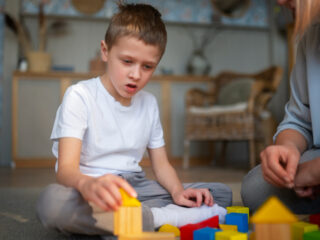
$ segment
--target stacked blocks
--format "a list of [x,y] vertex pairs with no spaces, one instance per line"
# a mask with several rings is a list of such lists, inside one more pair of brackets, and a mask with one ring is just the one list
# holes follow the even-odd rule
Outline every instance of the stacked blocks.
[[229,225],[225,224],[221,224],[220,223],[219,228],[224,231],[227,230],[238,231],[238,226],[236,225]]
[[159,233],[149,232],[151,233],[142,232],[142,214],[141,203],[136,199],[129,196],[124,190],[120,189],[120,193],[122,197],[122,206],[114,214],[114,234],[118,236],[118,240],[174,240],[174,233]]
[[248,232],[248,214],[244,213],[230,213],[226,215],[226,224],[229,225],[236,225],[239,232],[246,233]]
[[207,227],[216,228],[218,228],[219,224],[219,217],[217,216],[213,216],[215,217],[210,218],[199,223],[193,224],[188,224],[184,226],[180,227],[181,236],[180,239],[183,240],[193,240],[193,232],[196,230]]
[[179,237],[180,235],[180,231],[178,227],[170,225],[171,224],[165,224],[161,226],[158,231],[161,232],[165,232],[174,233],[175,237]]
[[312,224],[304,222],[295,222],[297,223],[293,223],[291,227],[292,231],[292,240],[302,240],[303,238],[304,233],[308,232],[317,231],[318,229],[318,225],[314,224]]

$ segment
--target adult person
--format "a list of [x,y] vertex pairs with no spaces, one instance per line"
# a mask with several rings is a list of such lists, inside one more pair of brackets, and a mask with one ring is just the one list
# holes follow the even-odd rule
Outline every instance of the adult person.
[[291,75],[291,97],[285,107],[285,115],[284,119],[280,124],[274,137],[274,145],[269,146],[260,153],[261,164],[250,171],[243,180],[241,194],[244,205],[249,207],[251,211],[255,211],[269,196],[275,195],[281,199],[291,210],[297,214],[310,214],[320,212],[320,197],[319,193],[320,177],[320,25],[319,21],[320,13],[320,0],[278,0],[279,4],[287,6],[295,12],[296,23],[295,28],[295,35],[299,41],[296,60],[296,64]]

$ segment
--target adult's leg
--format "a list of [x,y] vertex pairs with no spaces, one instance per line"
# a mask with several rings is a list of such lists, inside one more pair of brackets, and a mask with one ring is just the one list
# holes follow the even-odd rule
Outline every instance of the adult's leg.
[[[296,214],[309,214],[313,213],[320,212],[320,195],[318,195],[316,199],[312,200],[309,198],[301,198],[296,195],[294,191],[289,189],[283,188],[278,188],[270,184],[265,181],[262,174],[261,165],[259,165],[252,169],[244,178],[242,184],[241,195],[243,203],[246,206],[253,212],[267,200],[267,198],[273,195],[277,196],[278,198]],[[320,156],[320,149],[312,149],[307,151],[301,156],[300,163],[311,160],[315,158]]]

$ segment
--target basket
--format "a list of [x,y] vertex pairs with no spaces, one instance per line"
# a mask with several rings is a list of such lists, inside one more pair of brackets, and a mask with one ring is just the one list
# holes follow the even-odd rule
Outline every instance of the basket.
[[32,51],[27,54],[28,66],[28,70],[34,72],[46,72],[50,71],[51,67],[51,56],[49,53],[40,51]]

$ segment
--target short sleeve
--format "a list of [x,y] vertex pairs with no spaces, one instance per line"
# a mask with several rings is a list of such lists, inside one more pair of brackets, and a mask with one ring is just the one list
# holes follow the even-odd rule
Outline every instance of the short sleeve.
[[157,98],[153,97],[151,102],[153,111],[152,109],[151,114],[152,114],[151,118],[152,120],[151,133],[150,138],[147,146],[149,149],[153,149],[163,147],[165,144],[163,136],[163,131],[160,119],[159,111],[156,99]]
[[87,123],[88,114],[87,109],[85,98],[85,91],[78,86],[75,85],[68,88],[65,94],[62,102],[57,111],[57,112],[52,132],[51,136],[51,140],[55,141],[63,137],[72,137],[77,138],[82,140],[86,129],[88,124]]

